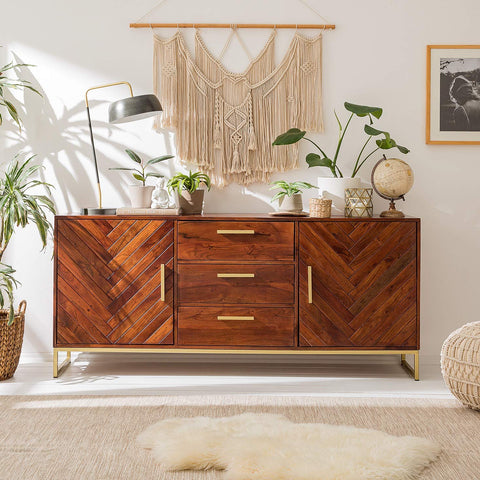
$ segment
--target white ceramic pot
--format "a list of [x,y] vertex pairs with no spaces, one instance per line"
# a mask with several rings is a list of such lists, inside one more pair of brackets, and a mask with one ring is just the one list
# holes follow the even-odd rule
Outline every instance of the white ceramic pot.
[[303,209],[303,205],[302,194],[295,194],[291,196],[286,195],[280,198],[279,203],[279,211],[285,212],[296,213],[300,213]]
[[128,186],[131,204],[132,208],[150,208],[151,204],[151,199],[154,188],[153,186],[133,185]]
[[361,187],[361,178],[353,178],[347,177],[343,178],[323,177],[318,177],[317,184],[319,189],[317,196],[332,200],[332,215],[345,215],[345,188],[356,188]]

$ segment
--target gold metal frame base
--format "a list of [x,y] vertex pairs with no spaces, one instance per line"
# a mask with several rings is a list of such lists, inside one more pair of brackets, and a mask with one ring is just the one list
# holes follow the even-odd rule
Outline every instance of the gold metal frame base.
[[[298,350],[258,350],[248,349],[240,350],[218,349],[169,348],[139,348],[129,347],[125,348],[111,347],[86,348],[78,347],[63,347],[61,348],[54,348],[53,361],[53,377],[57,378],[71,362],[71,352],[94,352],[103,353],[107,352],[114,353],[154,353],[201,354],[245,354],[290,355],[396,355],[401,354],[401,366],[417,381],[419,380],[419,350],[310,350],[306,349]],[[67,356],[63,363],[59,367],[58,362],[58,354],[62,351],[66,352]],[[414,364],[413,368],[407,361],[405,356],[410,354],[414,356]]]
[[[71,352],[70,350],[66,350],[58,349],[54,348],[53,357],[53,377],[56,378],[66,369],[71,362]],[[66,352],[66,357],[64,361],[59,366],[58,361],[58,354],[61,350]]]
[[414,364],[413,368],[407,361],[406,358],[406,354],[401,354],[401,366],[413,377],[415,381],[419,381],[419,351],[415,351],[410,353],[414,355]]

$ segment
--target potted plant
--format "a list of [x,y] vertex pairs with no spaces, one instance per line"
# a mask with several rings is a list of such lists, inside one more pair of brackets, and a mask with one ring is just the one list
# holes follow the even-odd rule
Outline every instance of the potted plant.
[[279,211],[290,213],[301,213],[303,210],[303,205],[302,194],[303,190],[317,187],[306,182],[297,181],[290,183],[282,180],[271,183],[272,187],[269,190],[281,189],[271,199],[272,203],[278,200],[279,206]]
[[169,181],[167,185],[170,191],[176,190],[179,207],[184,214],[201,214],[203,210],[204,194],[204,190],[199,188],[201,184],[206,185],[208,192],[211,187],[211,180],[207,174],[199,172],[193,172],[189,171],[188,175],[177,172]]
[[[27,305],[25,301],[20,302],[19,309],[15,314],[14,305],[14,292],[19,283],[14,276],[15,270],[10,266],[2,263],[4,253],[11,239],[16,227],[24,227],[30,223],[34,223],[39,233],[44,249],[47,242],[47,236],[51,226],[46,215],[48,211],[55,213],[54,205],[50,198],[44,195],[33,194],[31,190],[44,186],[49,194],[50,185],[35,178],[40,166],[31,164],[33,157],[22,160],[17,155],[7,167],[5,172],[0,178],[0,308],[0,375],[0,380],[11,378],[17,368],[23,341],[25,309]],[[18,68],[31,65],[11,63],[0,68],[0,126],[3,120],[2,113],[4,109],[21,130],[21,121],[16,107],[8,98],[10,89],[26,89],[41,95],[28,81],[17,78],[12,78],[7,75]]]
[[155,186],[146,186],[146,180],[150,177],[159,178],[163,178],[163,175],[150,171],[149,167],[163,161],[173,158],[173,155],[165,155],[153,158],[144,163],[138,154],[131,150],[127,149],[125,151],[132,161],[133,161],[138,165],[135,167],[113,167],[108,170],[127,171],[131,171],[134,179],[140,181],[141,185],[128,185],[131,204],[132,208],[148,208],[151,204],[151,196]]
[[[318,177],[318,186],[323,197],[333,201],[332,207],[335,213],[343,215],[345,206],[344,197],[344,192],[346,188],[360,187],[361,181],[356,175],[369,158],[381,149],[385,150],[396,148],[402,153],[407,154],[409,149],[396,143],[389,133],[372,127],[374,119],[381,119],[383,108],[359,105],[345,102],[344,107],[350,114],[347,121],[343,124],[334,110],[334,114],[339,128],[339,134],[336,148],[333,155],[329,155],[317,144],[305,136],[307,132],[296,128],[292,128],[275,139],[272,145],[288,145],[296,143],[303,139],[314,145],[319,153],[308,153],[305,160],[310,167],[324,167],[329,169],[331,177]],[[364,125],[364,132],[367,137],[360,150],[350,176],[345,176],[338,164],[339,157],[345,136],[354,116],[361,118],[369,117],[369,124]],[[376,139],[376,147],[368,153],[364,154],[367,147],[373,137],[381,137]]]

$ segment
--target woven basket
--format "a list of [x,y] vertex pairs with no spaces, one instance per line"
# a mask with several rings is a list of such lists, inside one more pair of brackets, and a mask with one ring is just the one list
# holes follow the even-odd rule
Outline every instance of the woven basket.
[[480,410],[480,322],[475,322],[467,324],[453,332],[445,341],[442,347],[441,354],[441,364],[444,380],[453,395],[457,398],[465,405],[476,410]]
[[19,310],[16,314],[12,324],[8,325],[9,310],[0,310],[0,380],[5,380],[11,378],[14,374],[18,365],[23,341],[25,316],[26,305],[26,301],[22,301],[19,306]]
[[310,217],[329,218],[331,215],[332,200],[325,199],[321,198],[311,198],[309,201],[309,211]]

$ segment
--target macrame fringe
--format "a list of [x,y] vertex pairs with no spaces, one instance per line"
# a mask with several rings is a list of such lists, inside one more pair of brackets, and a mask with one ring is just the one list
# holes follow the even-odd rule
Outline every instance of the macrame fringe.
[[282,62],[276,67],[274,60],[274,45],[275,33],[273,33],[258,56],[253,59],[243,74],[236,74],[228,71],[208,50],[197,31],[195,35],[195,60],[185,46],[182,35],[178,31],[171,39],[164,40],[154,36],[154,85],[163,107],[163,116],[160,124],[155,127],[175,129],[177,154],[185,162],[196,166],[210,176],[215,185],[224,186],[234,182],[244,186],[256,182],[269,182],[273,173],[287,171],[298,167],[298,146],[272,147],[272,142],[276,136],[293,127],[315,132],[323,131],[321,96],[321,35],[311,39],[296,33]]

